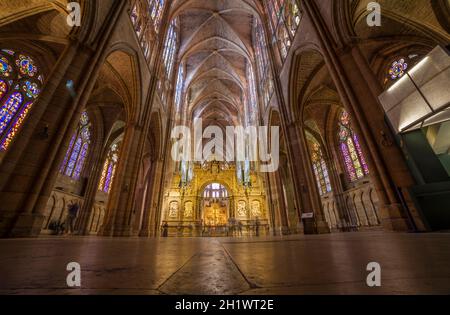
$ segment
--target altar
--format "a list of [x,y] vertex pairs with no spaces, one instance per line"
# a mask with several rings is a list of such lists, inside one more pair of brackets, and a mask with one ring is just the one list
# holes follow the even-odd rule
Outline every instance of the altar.
[[213,203],[209,203],[205,201],[203,213],[204,213],[203,217],[203,221],[205,225],[210,226],[222,226],[227,225],[228,221],[228,211],[227,206],[223,203],[219,203],[217,202]]

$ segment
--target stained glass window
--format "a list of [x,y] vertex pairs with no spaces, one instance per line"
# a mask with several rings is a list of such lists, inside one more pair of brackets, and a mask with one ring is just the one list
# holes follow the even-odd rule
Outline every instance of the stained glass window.
[[184,75],[184,67],[185,66],[181,65],[179,67],[178,76],[177,74],[176,89],[175,100],[177,111],[180,109],[183,91]]
[[99,184],[98,190],[108,193],[111,191],[112,184],[115,176],[117,165],[119,160],[119,156],[120,144],[115,142],[110,148],[105,162],[103,167],[101,176]]
[[174,19],[171,23],[169,27],[168,35],[167,35],[164,47],[163,58],[164,68],[165,66],[166,77],[170,78],[172,73],[175,55],[177,47],[178,42],[178,38],[177,23],[178,19]]
[[274,91],[274,87],[271,69],[269,59],[264,29],[260,22],[255,18],[254,31],[254,45],[259,77],[258,80],[258,85],[260,89],[260,94],[262,98],[264,103],[265,108],[269,103]]
[[314,139],[313,141],[309,141],[310,152],[311,156],[311,160],[313,165],[313,169],[319,191],[320,195],[326,194],[332,191],[329,175],[328,168],[325,160],[323,154],[320,144]]
[[384,79],[384,85],[390,85],[407,74],[407,71],[411,69],[422,59],[423,55],[419,53],[411,53],[397,56],[386,65],[386,75]]
[[38,79],[43,77],[39,73],[39,69],[34,60],[26,54],[7,49],[0,50],[0,151],[6,151],[21,128],[35,101],[41,92],[43,80]]
[[171,89],[172,85],[172,76],[173,70],[175,63],[175,58],[178,47],[179,42],[178,27],[178,18],[175,18],[170,24],[166,37],[164,47],[163,55],[162,60],[164,67],[163,73],[161,75],[157,85],[157,88],[161,98],[162,103],[166,103],[168,94]]
[[137,36],[144,54],[147,59],[149,58],[151,51],[151,42],[159,32],[162,18],[164,11],[165,0],[136,0],[133,4],[130,16]]
[[248,108],[247,117],[247,121],[248,125],[254,125],[257,123],[258,111],[258,103],[256,93],[256,86],[255,77],[252,65],[248,62],[246,69],[246,76],[249,83],[248,86],[249,91],[248,96],[248,106],[245,108]]
[[340,114],[339,121],[339,137],[340,149],[343,159],[344,164],[350,181],[355,181],[361,179],[369,174],[369,170],[363,153],[360,145],[358,136],[353,131],[351,127],[351,119],[349,114],[345,110]]
[[210,184],[206,187],[205,188],[203,195],[204,198],[226,198],[228,197],[228,193],[226,188],[224,185],[217,183],[214,183]]
[[85,164],[89,149],[91,139],[90,126],[89,118],[87,113],[83,112],[80,118],[77,130],[72,137],[70,143],[60,170],[61,173],[76,180],[79,180]]
[[401,58],[401,59],[394,61],[389,69],[389,75],[391,79],[391,80],[395,80],[404,76],[408,68],[408,63],[404,60],[406,59]]
[[6,82],[7,81],[5,81],[1,79],[0,80],[0,101],[1,101],[3,97],[8,91],[8,86]]
[[299,0],[269,0],[265,1],[267,10],[269,17],[269,22],[273,37],[276,39],[282,60],[284,61],[291,46],[301,21],[301,13],[297,1]]

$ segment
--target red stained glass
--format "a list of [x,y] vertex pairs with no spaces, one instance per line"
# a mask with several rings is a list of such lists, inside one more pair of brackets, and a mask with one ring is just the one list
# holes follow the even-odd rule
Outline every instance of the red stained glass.
[[8,49],[2,49],[0,52],[0,77],[7,78],[8,81],[0,79],[0,150],[5,152],[19,132],[25,121],[28,116],[35,99],[40,95],[42,82],[33,78],[37,75],[41,76],[38,68],[32,59],[24,53],[17,53]]
[[344,110],[339,117],[339,135],[341,154],[342,154],[346,170],[349,177],[350,181],[355,181],[364,177],[369,174],[368,167],[363,153],[360,146],[358,138],[351,128],[351,119],[349,114]]
[[7,150],[12,141],[18,132],[18,131],[23,124],[33,104],[32,102],[29,102],[22,108],[19,114],[14,122],[11,127],[7,135],[2,141],[1,145],[0,146],[2,150]]
[[0,101],[1,101],[3,97],[8,91],[8,86],[6,82],[0,79]]
[[17,92],[15,92],[9,96],[1,107],[0,110],[0,135],[3,135],[5,130],[7,129],[17,112],[20,108],[23,102],[23,97],[21,93]]
[[353,167],[353,162],[350,156],[350,153],[346,144],[347,143],[341,143],[341,151],[343,155],[344,161],[346,168],[347,173],[350,178],[351,181],[353,181],[357,180],[356,172],[354,166]]

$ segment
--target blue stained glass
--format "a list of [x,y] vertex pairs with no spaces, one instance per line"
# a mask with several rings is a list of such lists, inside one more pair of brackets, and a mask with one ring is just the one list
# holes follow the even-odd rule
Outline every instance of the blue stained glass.
[[84,143],[84,144],[81,150],[76,166],[73,176],[72,176],[73,178],[78,180],[80,177],[81,172],[87,155],[88,147],[88,143]]
[[82,145],[82,143],[81,138],[78,138],[72,151],[72,152],[65,174],[70,177],[72,174],[74,170]]
[[25,81],[23,88],[23,90],[29,98],[37,98],[37,97],[40,93],[40,91],[37,84],[29,81]]
[[11,94],[2,106],[0,110],[0,134],[2,137],[5,130],[22,104],[23,101],[23,97],[21,93],[17,92]]
[[37,81],[33,82],[29,80],[20,81],[25,75],[31,77],[39,75],[38,68],[30,57],[24,54],[16,54],[13,50],[3,49],[0,52],[0,77],[6,78],[4,80],[0,79],[0,137],[1,141],[0,150],[5,151],[10,145],[24,123],[33,105],[33,101],[37,98],[41,91],[41,82]]
[[79,179],[84,166],[89,148],[90,140],[90,131],[89,118],[87,113],[83,112],[81,116],[79,121],[79,125],[77,130],[72,137],[70,144],[63,163],[61,167],[61,172],[67,176],[71,177],[76,180]]
[[34,61],[29,57],[23,55],[19,55],[19,57],[16,61],[16,64],[19,68],[20,74],[32,77],[37,73],[37,68],[34,64]]
[[341,151],[343,155],[344,159],[344,164],[345,162],[346,169],[351,181],[355,181],[357,178],[355,168],[354,168],[352,159],[350,155],[350,153],[346,144],[347,143],[341,143]]

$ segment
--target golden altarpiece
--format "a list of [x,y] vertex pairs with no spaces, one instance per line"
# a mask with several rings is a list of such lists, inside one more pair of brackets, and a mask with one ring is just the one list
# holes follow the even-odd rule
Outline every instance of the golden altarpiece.
[[189,164],[191,179],[187,182],[183,180],[183,171],[175,172],[165,192],[162,219],[162,225],[167,224],[169,236],[229,236],[252,235],[264,235],[269,233],[270,222],[263,178],[255,172],[248,172],[246,184],[239,179],[236,163],[218,162],[214,160],[202,164],[198,163]]

